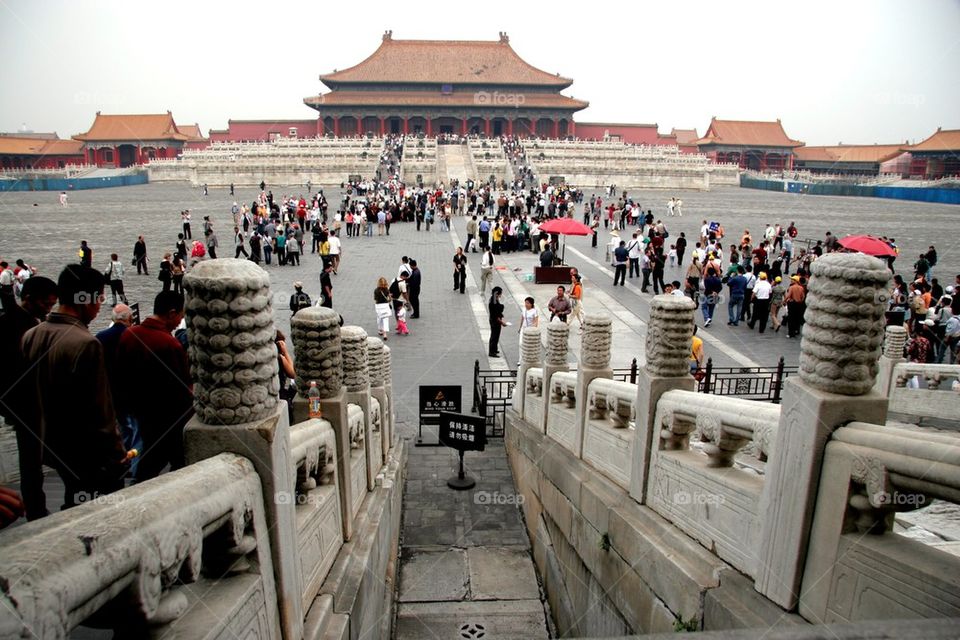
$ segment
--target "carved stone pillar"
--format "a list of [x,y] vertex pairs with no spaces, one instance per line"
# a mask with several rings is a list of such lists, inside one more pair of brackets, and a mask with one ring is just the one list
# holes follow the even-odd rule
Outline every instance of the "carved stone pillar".
[[315,381],[320,392],[322,417],[330,422],[336,436],[336,450],[338,477],[341,500],[340,508],[344,539],[349,540],[352,536],[352,490],[350,462],[350,444],[347,402],[342,381],[342,362],[339,314],[330,309],[319,306],[301,310],[291,319],[291,337],[295,351],[296,382],[299,394],[293,401],[294,421],[298,423],[309,419],[307,395],[311,381]]
[[543,419],[539,429],[546,434],[546,426],[552,394],[549,392],[551,379],[554,373],[561,371],[569,371],[567,360],[569,333],[569,326],[563,322],[556,321],[547,323],[547,337],[546,352],[543,370],[543,398],[544,406]]
[[879,358],[878,367],[878,373],[874,387],[874,391],[880,395],[888,397],[891,389],[895,383],[894,376],[895,365],[906,361],[904,351],[907,339],[906,329],[902,325],[886,326],[884,338],[883,355]]
[[632,441],[630,495],[641,504],[646,503],[647,481],[652,447],[659,443],[659,430],[654,423],[658,401],[665,392],[676,389],[694,391],[696,382],[690,374],[689,364],[696,306],[690,298],[668,295],[659,295],[652,298],[645,347],[645,365],[637,374],[636,432]]
[[388,401],[385,389],[384,378],[384,345],[382,339],[375,337],[367,337],[367,355],[371,398],[375,399],[379,402],[380,416],[379,434],[380,444],[380,451],[374,451],[372,457],[375,469],[379,469],[386,463],[389,450],[389,443],[387,423]]
[[393,402],[392,385],[392,356],[391,349],[386,345],[384,346],[383,365],[384,387],[386,392],[387,402],[385,429],[388,436],[388,445],[391,450],[396,444],[396,415]]
[[285,404],[279,402],[278,363],[268,273],[250,261],[225,258],[203,261],[185,276],[184,283],[187,298],[185,310],[196,413],[183,430],[186,463],[190,464],[226,452],[242,455],[252,462],[260,478],[278,595],[284,606],[279,608],[285,637],[301,637],[303,618],[294,500],[295,471],[291,460],[288,413]]
[[575,395],[577,401],[574,440],[575,453],[582,458],[583,438],[587,417],[587,392],[590,382],[597,378],[611,379],[613,373],[610,366],[612,334],[612,320],[606,313],[586,314],[582,335],[580,365],[577,372],[577,385]]
[[763,527],[755,588],[785,609],[793,609],[797,604],[824,449],[834,429],[852,420],[885,425],[888,400],[872,390],[878,368],[877,361],[884,332],[884,314],[891,276],[883,261],[863,254],[831,253],[816,260],[812,265],[804,328],[802,334],[799,376],[789,378],[785,384],[776,445],[769,461],[760,505]]
[[521,332],[520,359],[512,400],[512,407],[518,414],[522,415],[526,390],[526,374],[529,369],[540,365],[542,356],[541,332],[539,326],[535,327],[524,327]]
[[379,468],[380,453],[376,454],[377,464],[372,464],[373,454],[371,447],[371,426],[370,387],[367,354],[367,334],[363,328],[355,326],[344,326],[341,330],[344,378],[344,384],[346,388],[346,400],[348,404],[354,404],[360,407],[364,416],[364,436],[366,456],[367,490],[371,491],[374,487],[374,468]]

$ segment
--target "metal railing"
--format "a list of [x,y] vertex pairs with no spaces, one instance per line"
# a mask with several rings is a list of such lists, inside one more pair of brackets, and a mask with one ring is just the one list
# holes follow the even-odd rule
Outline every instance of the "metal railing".
[[[517,369],[493,370],[482,370],[479,361],[475,359],[473,388],[472,411],[486,418],[487,437],[503,437],[505,424],[505,415],[516,381]],[[613,379],[637,384],[638,363],[635,357],[628,368],[613,368]]]
[[776,367],[731,367],[719,368],[713,366],[712,358],[708,360],[704,369],[705,374],[698,384],[698,392],[726,396],[732,396],[751,400],[766,401],[779,404],[785,379],[799,371],[797,366],[785,366],[783,357],[781,356]]

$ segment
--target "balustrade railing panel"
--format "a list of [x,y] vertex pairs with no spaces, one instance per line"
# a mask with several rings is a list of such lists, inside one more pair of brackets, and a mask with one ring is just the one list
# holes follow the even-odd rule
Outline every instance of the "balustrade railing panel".
[[[761,533],[761,514],[758,508],[764,479],[754,471],[735,464],[735,456],[749,444],[758,461],[765,460],[771,452],[780,415],[779,406],[676,390],[663,394],[657,405],[655,423],[660,435],[654,439],[649,474],[647,504],[656,511],[735,567],[750,576],[754,576],[758,560],[756,554]],[[691,447],[692,438],[702,442],[700,451]]]
[[280,627],[272,562],[259,477],[248,460],[234,454],[220,454],[182,469],[24,525],[0,534],[0,579],[4,584],[4,604],[0,609],[0,625],[5,637],[66,638],[80,624],[116,630],[128,637],[166,636],[190,637],[245,636],[280,639]]

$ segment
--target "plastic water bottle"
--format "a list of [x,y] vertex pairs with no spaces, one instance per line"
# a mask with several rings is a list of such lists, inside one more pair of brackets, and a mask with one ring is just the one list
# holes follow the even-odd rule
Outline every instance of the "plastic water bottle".
[[311,381],[308,393],[308,410],[310,418],[320,418],[321,416],[320,393],[316,381]]

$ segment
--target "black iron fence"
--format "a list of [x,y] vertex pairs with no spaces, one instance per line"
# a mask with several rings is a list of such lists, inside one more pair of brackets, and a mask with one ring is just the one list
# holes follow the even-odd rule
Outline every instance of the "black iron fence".
[[[709,358],[706,364],[703,377],[698,383],[698,391],[717,395],[737,397],[752,400],[780,403],[785,378],[797,373],[798,367],[785,365],[781,356],[775,367],[715,367]],[[506,411],[516,382],[517,369],[485,370],[480,368],[480,362],[475,360],[472,411],[486,417],[487,437],[503,437]],[[638,361],[634,358],[629,368],[613,368],[613,379],[637,384]]]
[[[474,376],[472,408],[474,412],[487,418],[487,437],[503,437],[506,409],[509,404],[516,381],[517,369],[497,370],[482,370],[478,359],[474,366]],[[637,360],[633,359],[630,368],[613,368],[613,379],[627,382],[636,383],[637,379]]]
[[714,367],[711,359],[707,360],[703,377],[699,382],[698,391],[717,395],[738,397],[746,399],[779,403],[785,378],[798,372],[798,366],[785,366],[782,355],[775,367],[728,367],[722,368]]

